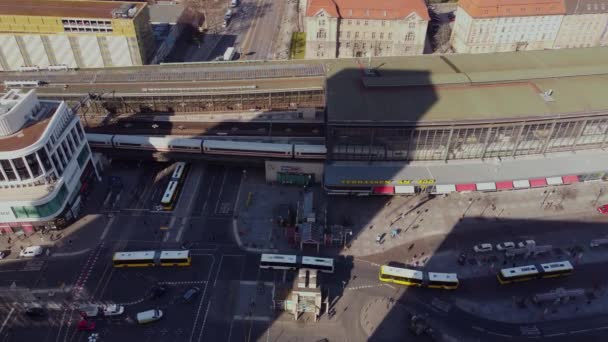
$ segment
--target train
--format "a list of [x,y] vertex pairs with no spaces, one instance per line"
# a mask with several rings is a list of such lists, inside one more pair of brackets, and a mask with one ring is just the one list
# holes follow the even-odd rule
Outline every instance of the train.
[[325,145],[314,145],[283,143],[274,143],[243,141],[205,139],[201,137],[173,137],[167,136],[163,137],[131,135],[119,135],[92,133],[86,133],[90,147],[153,151],[156,152],[176,152],[215,155],[226,155],[279,158],[284,159],[297,159],[320,160],[326,159],[327,150]]

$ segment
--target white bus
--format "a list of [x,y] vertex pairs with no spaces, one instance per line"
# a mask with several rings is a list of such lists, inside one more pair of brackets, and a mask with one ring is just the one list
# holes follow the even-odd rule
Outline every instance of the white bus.
[[298,267],[296,255],[291,255],[269,254],[262,254],[260,262],[260,268],[265,269],[277,269],[294,270]]
[[161,200],[161,204],[165,210],[172,210],[174,206],[177,192],[178,185],[178,181],[173,180],[171,181],[170,181],[165,191]]
[[148,251],[141,251],[119,252],[115,253],[113,257],[113,265],[118,268],[127,267],[135,267],[176,266],[191,266],[191,258],[189,250],[169,251],[160,251],[150,250]]
[[331,258],[321,258],[317,257],[303,256],[302,258],[301,267],[303,268],[314,269],[326,273],[334,273],[334,260]]
[[180,162],[176,163],[176,166],[171,177],[172,180],[177,180],[177,181],[181,180],[183,175],[184,175],[186,164],[185,162]]

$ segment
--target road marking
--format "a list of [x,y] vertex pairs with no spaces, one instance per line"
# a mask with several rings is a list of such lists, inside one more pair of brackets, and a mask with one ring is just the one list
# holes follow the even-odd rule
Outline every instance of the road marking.
[[482,332],[486,330],[485,329],[481,327],[476,326],[472,326],[472,329],[475,330]]
[[608,326],[603,326],[605,327],[599,327],[594,329],[599,331],[601,330],[605,330],[608,329]]
[[241,280],[243,281],[239,281],[240,285],[257,285],[260,283],[261,283],[266,286],[274,286],[274,283],[269,281],[265,282],[254,281],[246,280]]
[[572,334],[583,333],[592,331],[594,329],[585,329],[581,330],[571,331],[570,334]]
[[514,337],[511,335],[505,334],[493,332],[491,331],[487,331],[487,334],[492,335],[494,335],[504,337]]
[[271,317],[265,316],[246,316],[236,315],[232,318],[235,320],[257,321],[270,321],[271,319]]
[[211,298],[210,298],[206,309],[205,314],[203,318],[201,329],[201,330],[198,337],[198,341],[200,341],[202,337],[205,325],[210,307],[211,302]]
[[[206,255],[211,257],[212,261],[208,275],[207,279],[207,283],[205,285],[199,306],[197,310],[194,322],[192,326],[192,332],[189,341],[192,342],[194,338],[194,336],[196,329],[197,324],[200,314],[201,309],[203,304],[207,289],[209,280],[210,280],[213,269],[213,267],[215,263],[215,259],[214,255],[210,254]],[[201,327],[201,332],[198,339],[199,341],[204,329],[204,321]]]
[[105,226],[101,236],[100,239],[100,240],[104,240],[106,236],[109,231],[109,230],[115,219],[115,216],[112,216]]
[[566,333],[556,333],[554,334],[544,335],[544,337],[554,337],[566,335]]
[[11,316],[15,309],[13,306],[9,312],[6,318],[3,322],[1,326],[0,327],[0,332],[1,334]]
[[234,319],[232,319],[230,325],[229,329],[229,333],[228,337],[227,342],[230,342],[231,340],[232,331],[233,329]]
[[224,187],[225,182],[227,177],[227,173],[225,169],[224,172],[220,188],[218,197],[214,211],[214,213],[218,214],[218,208],[221,201],[221,199]]
[[216,275],[213,283],[213,287],[215,287],[217,282],[218,276],[219,278],[219,273],[220,273],[223,260],[224,255],[221,255],[220,261]]

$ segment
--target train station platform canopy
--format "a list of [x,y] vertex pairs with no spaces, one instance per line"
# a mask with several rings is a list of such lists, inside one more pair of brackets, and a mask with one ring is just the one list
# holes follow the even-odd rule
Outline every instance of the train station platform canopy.
[[[490,189],[496,189],[499,185],[504,189],[504,183],[508,181],[511,187],[524,187],[517,184],[525,183],[529,187],[535,187],[540,179],[545,179],[551,184],[552,179],[558,177],[563,178],[557,184],[569,183],[574,175],[581,175],[602,174],[608,172],[608,153],[602,150],[586,150],[577,152],[555,153],[544,156],[529,156],[513,158],[495,158],[482,161],[478,160],[469,160],[421,162],[408,163],[404,162],[367,162],[337,161],[328,163],[325,168],[324,181],[325,187],[329,189],[369,189],[374,188],[374,192],[379,193],[376,189],[385,187],[439,185],[446,184],[466,188],[465,184],[476,184],[478,190],[486,184],[495,183]],[[543,180],[543,184],[547,185],[547,181]]]

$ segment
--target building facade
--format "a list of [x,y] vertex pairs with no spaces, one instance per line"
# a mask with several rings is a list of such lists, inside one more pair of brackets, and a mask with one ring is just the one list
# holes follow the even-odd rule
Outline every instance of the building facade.
[[574,48],[583,47],[606,46],[608,43],[608,0],[565,0],[566,10],[566,14],[563,19],[554,44],[554,48]]
[[154,40],[151,27],[148,8],[145,3],[140,3],[93,1],[25,0],[17,2],[0,4],[0,70],[7,71],[45,69],[49,67],[88,68],[130,66],[147,64],[152,58],[154,51]]
[[304,26],[306,34],[306,58],[312,59],[321,58],[388,56],[414,55],[423,53],[426,39],[426,33],[429,20],[428,10],[422,0],[377,1],[369,0],[307,0],[304,21]]
[[461,0],[458,5],[455,22],[451,38],[451,45],[457,53],[483,53],[534,50],[552,49],[563,18],[565,13],[565,6],[562,0],[531,0],[527,1],[509,0]]
[[34,89],[26,93],[11,89],[0,100],[0,231],[7,233],[28,233],[36,229],[53,229],[63,227],[78,215],[83,198],[87,194],[88,185],[97,174],[83,129],[78,118],[64,102],[56,101],[39,101]]

